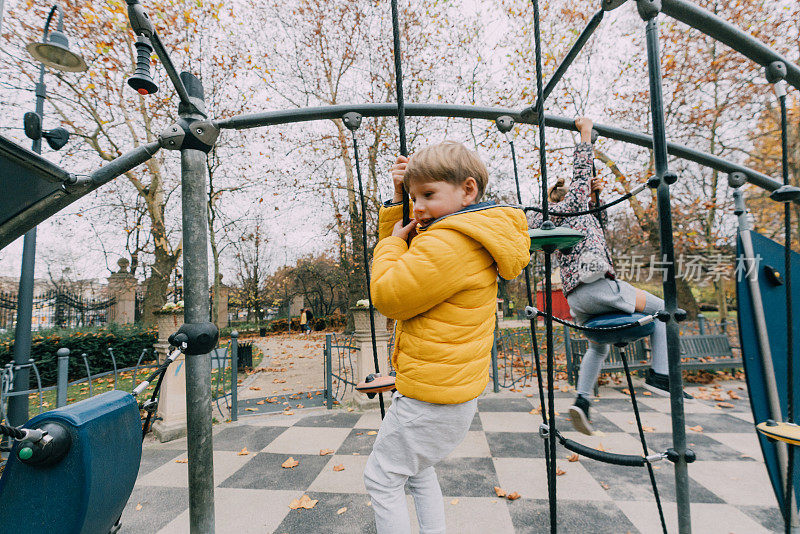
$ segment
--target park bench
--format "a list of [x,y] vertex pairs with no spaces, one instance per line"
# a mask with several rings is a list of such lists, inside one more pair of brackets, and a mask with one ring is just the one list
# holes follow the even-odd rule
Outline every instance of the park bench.
[[[742,367],[741,357],[734,356],[728,337],[724,334],[704,334],[702,335],[680,335],[681,363],[683,369],[690,370],[731,369]],[[565,347],[567,363],[567,374],[570,384],[576,384],[581,359],[588,348],[588,341],[584,338],[571,337],[568,328],[565,334]],[[648,368],[650,364],[650,349],[642,339],[628,345],[625,349],[631,371],[640,371]],[[618,348],[613,346],[601,369],[601,374],[605,373],[620,372],[624,370]]]

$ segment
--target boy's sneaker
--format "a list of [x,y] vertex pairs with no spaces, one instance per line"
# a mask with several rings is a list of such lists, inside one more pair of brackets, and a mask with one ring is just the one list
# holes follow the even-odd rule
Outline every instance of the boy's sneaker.
[[[644,388],[658,395],[666,397],[670,397],[669,386],[669,377],[666,375],[654,372],[653,369],[648,369],[644,384]],[[683,395],[684,400],[692,400],[695,398],[684,390]]]
[[585,397],[581,395],[578,395],[574,403],[569,409],[569,415],[573,426],[577,431],[587,435],[593,435],[593,430],[589,416],[590,406],[590,401]]

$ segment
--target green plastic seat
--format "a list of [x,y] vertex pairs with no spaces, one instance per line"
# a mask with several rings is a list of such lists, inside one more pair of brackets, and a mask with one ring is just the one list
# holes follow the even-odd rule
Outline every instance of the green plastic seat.
[[567,227],[553,227],[551,228],[542,228],[529,230],[529,234],[531,239],[530,251],[533,252],[544,249],[546,247],[551,246],[556,249],[563,250],[572,247],[584,239],[585,235],[581,232]]

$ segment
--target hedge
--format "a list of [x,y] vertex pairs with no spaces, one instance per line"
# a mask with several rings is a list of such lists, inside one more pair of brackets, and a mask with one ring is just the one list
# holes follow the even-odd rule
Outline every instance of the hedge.
[[[57,350],[64,347],[70,349],[69,380],[75,380],[86,376],[85,364],[81,355],[86,353],[92,375],[113,370],[113,364],[107,348],[112,347],[118,369],[135,366],[144,348],[152,348],[157,339],[156,329],[135,325],[111,325],[74,329],[50,329],[33,332],[32,338],[31,355],[41,376],[43,386],[55,385],[57,378]],[[0,337],[0,366],[13,361],[13,332]],[[31,386],[35,387],[35,375],[31,372]]]

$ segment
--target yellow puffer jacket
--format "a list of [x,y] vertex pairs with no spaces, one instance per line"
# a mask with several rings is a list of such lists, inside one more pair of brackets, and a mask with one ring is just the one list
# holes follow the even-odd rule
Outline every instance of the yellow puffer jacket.
[[391,235],[394,225],[401,217],[401,205],[382,208],[379,217],[379,242],[374,251],[371,292],[374,305],[384,315],[398,320],[392,361],[397,374],[395,387],[405,396],[436,404],[453,404],[469,401],[482,393],[489,379],[491,349],[496,319],[497,274],[508,280],[519,275],[530,259],[527,221],[522,211],[511,207],[482,203],[436,220],[414,237],[409,247],[403,239]]

